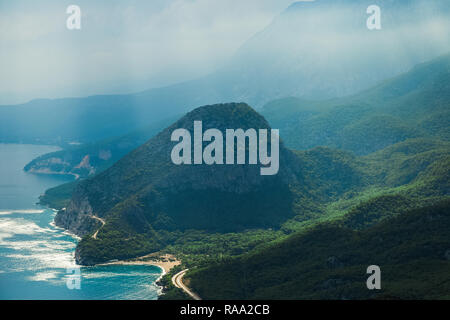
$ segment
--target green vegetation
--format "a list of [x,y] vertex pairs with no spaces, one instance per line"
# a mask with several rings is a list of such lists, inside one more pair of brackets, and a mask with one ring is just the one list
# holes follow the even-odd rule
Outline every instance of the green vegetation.
[[183,266],[179,265],[170,270],[170,272],[166,274],[161,278],[157,284],[163,287],[163,295],[159,296],[159,300],[191,300],[193,299],[182,290],[174,286],[171,279],[177,273],[183,270]]
[[70,199],[73,191],[77,183],[76,181],[72,182],[69,182],[53,188],[46,190],[44,195],[39,196],[39,204],[43,205],[48,206],[55,209],[61,209],[65,207],[70,203]]
[[[341,221],[348,228],[359,230],[366,229],[386,219],[400,215],[409,210],[429,204],[430,205],[450,196],[448,187],[450,162],[448,156],[450,149],[447,143],[426,144],[424,140],[412,140],[400,143],[378,153],[365,157],[356,157],[348,153],[320,147],[309,151],[300,151],[296,153],[303,169],[299,172],[309,173],[302,176],[304,185],[309,185],[312,191],[307,193],[303,189],[292,188],[295,200],[293,204],[294,216],[281,224],[280,228],[239,230],[239,232],[211,232],[206,227],[186,230],[172,229],[167,225],[147,222],[142,200],[130,204],[130,200],[112,210],[116,216],[108,216],[108,223],[99,231],[97,240],[87,235],[80,243],[77,250],[82,254],[87,264],[119,258],[125,259],[160,250],[164,250],[177,255],[188,266],[208,265],[267,246],[271,242],[280,242],[289,235],[324,222]],[[427,157],[431,153],[433,157]]]
[[[186,276],[190,281],[191,286],[202,298],[209,299],[382,299],[390,298],[401,299],[448,299],[450,290],[450,239],[448,232],[450,225],[450,201],[445,201],[432,206],[408,211],[362,231],[356,231],[345,226],[337,223],[324,223],[295,234],[284,241],[273,244],[269,247],[188,272]],[[366,289],[366,268],[373,264],[379,265],[382,270],[382,291],[371,291]],[[359,213],[353,212],[350,219],[358,221],[354,216],[371,213],[360,209]]]

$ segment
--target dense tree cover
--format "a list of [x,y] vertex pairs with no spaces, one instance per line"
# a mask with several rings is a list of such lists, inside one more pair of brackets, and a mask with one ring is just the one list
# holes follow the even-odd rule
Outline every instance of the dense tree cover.
[[[450,202],[446,200],[432,206],[411,210],[362,231],[357,231],[335,223],[327,222],[297,233],[282,241],[265,248],[198,269],[194,269],[186,275],[194,289],[205,299],[365,299],[369,298],[428,299],[450,299],[450,267],[450,239],[448,232],[450,225]],[[366,288],[366,268],[373,264],[380,265],[382,272],[382,291],[371,291]],[[362,215],[368,212],[360,211]],[[354,213],[350,219],[354,219]]]
[[73,190],[78,182],[74,181],[60,185],[56,187],[51,188],[45,191],[45,193],[39,197],[39,202],[41,205],[45,205],[58,210],[66,207],[70,200]]
[[[385,160],[376,156],[379,162],[369,162],[383,168],[383,162],[385,171],[378,171],[369,179],[370,183],[361,188],[360,192],[355,188],[347,192],[336,201],[331,201],[326,205],[317,207],[317,211],[311,211],[305,219],[304,212],[284,223],[281,229],[273,233],[274,239],[261,240],[257,246],[246,248],[250,254],[222,250],[221,242],[232,247],[240,242],[231,242],[226,235],[213,235],[202,238],[187,238],[185,243],[181,238],[177,247],[169,247],[172,253],[178,254],[191,267],[201,267],[220,266],[233,260],[233,256],[247,257],[250,262],[253,253],[265,254],[274,251],[292,237],[324,227],[334,227],[327,232],[338,235],[346,232],[358,234],[370,230],[375,237],[377,230],[382,230],[382,225],[388,225],[394,217],[398,217],[397,224],[414,209],[419,209],[426,205],[432,205],[442,200],[450,198],[448,183],[450,179],[450,161],[442,162],[439,157],[424,170],[420,167],[422,162],[416,162],[423,171],[408,184],[394,187],[397,183],[393,180],[392,184],[385,184],[391,172],[398,173],[399,168],[392,171],[389,166],[393,160],[389,158]],[[392,263],[383,268],[396,276],[401,276],[400,270],[405,270],[403,276],[419,277],[416,282],[409,282],[400,278],[397,282],[391,282],[390,286],[395,288],[395,292],[383,292],[377,295],[381,298],[445,298],[445,289],[436,291],[435,295],[426,296],[426,292],[432,286],[437,287],[440,280],[449,276],[445,271],[448,266],[437,260],[429,260],[406,265]],[[334,295],[328,291],[328,284],[336,287],[335,293],[345,289],[345,282],[333,278],[326,272],[320,277],[321,268],[315,273],[315,265],[305,261],[304,268],[313,273],[317,281],[323,279],[326,288],[318,295],[308,297],[306,293],[301,296],[304,287],[300,286],[297,293],[293,291],[282,295],[278,291],[271,296],[257,297],[271,299],[286,298],[290,299],[297,298],[369,298],[363,282],[358,283],[358,291],[351,291],[354,295]],[[290,260],[292,252],[288,252],[285,258],[277,258],[275,265],[269,264],[265,266],[267,275],[290,271],[291,265],[282,270],[280,264]],[[405,161],[417,151],[420,158],[420,152],[415,149],[418,142],[414,140],[409,143],[403,143],[393,149],[404,150],[403,157],[398,156],[396,161]],[[356,272],[360,282],[366,279],[362,265],[356,268],[348,267],[346,272],[352,280]],[[329,244],[320,245],[322,235],[317,234],[317,253]],[[206,298],[219,298],[214,295],[210,297],[208,292],[203,292]],[[363,161],[361,170],[367,171],[367,164]],[[425,233],[424,237],[434,241],[432,235]],[[325,251],[330,259],[334,260],[332,252]],[[200,270],[197,278],[203,279],[204,273]],[[418,229],[417,234],[411,233],[413,239],[422,232]],[[194,254],[184,254],[190,252],[188,248],[195,248]],[[432,278],[432,282],[425,286],[428,276]],[[348,255],[352,254],[354,247],[349,246]],[[407,291],[413,289],[414,295],[406,295]],[[196,291],[198,286],[195,281],[191,284]],[[415,249],[413,244],[408,248],[412,253]],[[243,242],[245,235],[241,233],[239,239]],[[221,279],[226,279],[227,273],[221,274]],[[433,146],[419,150],[426,152]],[[261,236],[269,231],[260,230]],[[446,234],[442,232],[442,237],[450,239]],[[342,243],[344,247],[352,241]],[[280,285],[286,280],[280,278]],[[230,297],[226,291],[223,297]],[[405,171],[412,168],[404,166]],[[413,217],[419,215],[420,209]],[[341,241],[337,237],[334,241]],[[403,167],[397,164],[396,168]],[[379,187],[372,184],[378,183]],[[448,210],[448,205],[443,210]],[[430,247],[432,251],[437,249]],[[426,275],[428,269],[430,274]]]
[[[395,154],[395,158],[375,154],[363,158],[354,156],[348,153],[324,148],[297,152],[306,170],[310,172],[309,178],[314,191],[306,195],[294,188],[294,194],[298,195],[294,203],[295,216],[282,223],[281,228],[245,230],[229,233],[215,233],[200,229],[172,230],[162,227],[156,228],[155,225],[139,219],[140,203],[126,204],[128,214],[109,219],[107,225],[98,232],[98,239],[93,239],[89,236],[81,241],[78,250],[83,250],[86,261],[99,262],[117,258],[130,258],[150,252],[161,250],[176,254],[189,266],[201,265],[219,261],[265,246],[269,243],[282,241],[287,235],[316,225],[321,222],[335,221],[348,228],[360,230],[373,226],[385,219],[399,215],[411,209],[434,203],[450,195],[448,186],[450,162],[444,155],[450,151],[446,144],[436,143],[425,148],[424,141],[412,140],[392,146],[386,153]],[[435,157],[425,167],[422,161],[414,161],[415,158],[421,159],[423,153],[434,152]],[[409,175],[408,184],[400,184],[404,175]],[[402,178],[394,180],[391,175]],[[418,144],[424,146],[416,150]]]

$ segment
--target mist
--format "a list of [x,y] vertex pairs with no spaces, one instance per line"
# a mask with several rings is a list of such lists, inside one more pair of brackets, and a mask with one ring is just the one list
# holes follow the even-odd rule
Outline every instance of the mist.
[[201,84],[216,94],[197,99],[199,103],[245,101],[258,107],[271,100],[288,96],[295,96],[310,99],[328,98],[356,93],[387,79],[407,71],[417,64],[450,52],[450,11],[447,0],[376,0],[381,9],[381,30],[368,30],[366,24],[368,16],[366,9],[374,0],[322,0],[297,2],[273,0],[228,1],[208,0],[136,1],[76,1],[82,11],[82,30],[67,30],[65,9],[72,2],[47,0],[32,3],[24,1],[0,2],[0,71],[0,104],[18,103],[37,98],[79,97],[100,94],[117,94],[138,92],[207,76]]
[[353,1],[347,0],[319,0],[312,3],[296,3],[280,15],[266,28],[246,43],[238,52],[232,63],[225,68],[227,73],[245,75],[253,87],[259,89],[259,97],[242,96],[242,100],[258,105],[273,99],[294,96],[309,99],[323,99],[354,94],[407,71],[419,64],[450,52],[450,11],[447,1],[439,0],[431,1],[413,0],[409,1],[383,0],[375,2],[381,7],[381,30],[369,30],[366,25],[368,15],[365,9],[374,2],[370,0]]
[[[214,71],[219,67],[250,37],[263,28],[293,1],[289,0],[268,0],[230,1],[208,0],[96,1],[79,0],[75,1],[18,1],[0,1],[0,104],[18,103],[37,98],[51,98],[134,92],[195,78]],[[81,9],[81,30],[67,30],[66,25],[66,7],[76,3]]]

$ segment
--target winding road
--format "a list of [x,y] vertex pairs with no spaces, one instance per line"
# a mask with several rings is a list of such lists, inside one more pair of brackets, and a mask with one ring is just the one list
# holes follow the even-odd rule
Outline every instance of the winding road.
[[189,269],[186,269],[179,272],[172,277],[172,282],[176,287],[181,289],[191,297],[195,300],[202,300],[198,295],[191,291],[188,287],[183,284],[182,279],[185,274]]
[[96,239],[97,237],[97,235],[99,231],[105,224],[106,223],[104,219],[101,218],[94,215],[91,216],[91,217],[101,222],[102,224],[102,226],[94,233],[93,238]]

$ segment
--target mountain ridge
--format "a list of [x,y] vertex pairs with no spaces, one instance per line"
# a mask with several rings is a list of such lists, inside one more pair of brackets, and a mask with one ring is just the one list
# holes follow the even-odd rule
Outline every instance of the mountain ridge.
[[352,151],[362,156],[382,149],[390,145],[407,139],[436,137],[446,141],[450,138],[448,128],[450,97],[450,53],[428,62],[420,64],[406,73],[386,81],[372,88],[352,96],[322,101],[309,101],[292,97],[274,101],[264,106],[261,111],[271,124],[279,128],[287,146],[294,149],[306,149],[320,145]]

